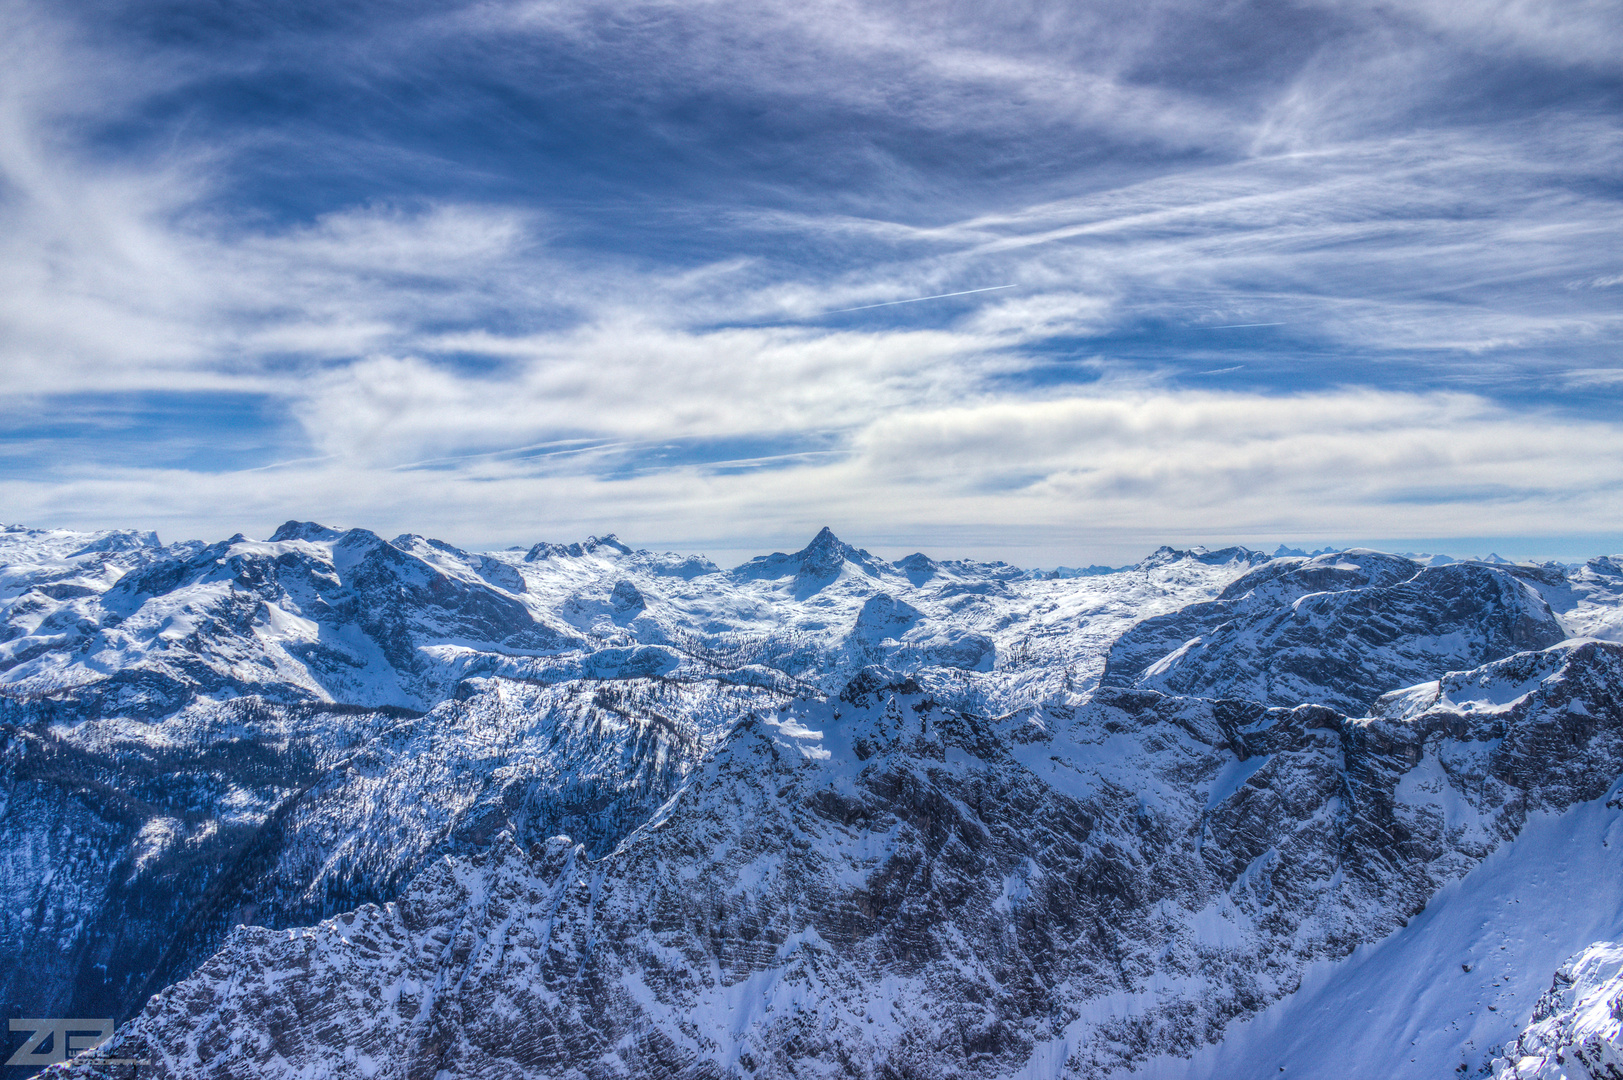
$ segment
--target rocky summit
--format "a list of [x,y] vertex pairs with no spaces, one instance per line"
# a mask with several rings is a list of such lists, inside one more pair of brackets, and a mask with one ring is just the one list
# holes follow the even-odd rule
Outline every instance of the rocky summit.
[[1064,573],[916,554],[890,562],[821,531],[799,552],[766,554],[728,571],[699,556],[640,551],[612,536],[482,554],[431,539],[289,521],[266,539],[164,545],[151,533],[0,530],[0,988],[10,1017],[115,1017],[113,1042],[62,1067],[71,1076],[139,1074],[167,1078],[853,1078],[1614,1077],[1619,1069],[1623,918],[1623,559],[1572,565],[1422,560],[1363,550],[1306,554],[1161,549],[1133,566]]

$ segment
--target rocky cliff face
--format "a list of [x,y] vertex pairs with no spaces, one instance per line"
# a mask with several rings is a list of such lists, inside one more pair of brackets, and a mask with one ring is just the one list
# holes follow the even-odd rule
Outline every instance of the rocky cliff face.
[[1551,987],[1536,1003],[1530,1024],[1505,1055],[1494,1062],[1494,1080],[1608,1080],[1623,1075],[1623,946],[1611,941],[1591,945],[1556,971]]
[[1268,565],[1234,582],[1215,600],[1147,621],[1126,634],[1112,651],[1104,678],[1107,685],[1137,685],[1176,693],[1231,697],[1282,705],[1312,701],[1359,713],[1386,690],[1431,678],[1443,670],[1465,670],[1512,653],[1545,648],[1568,636],[1540,593],[1504,571],[1481,564],[1456,564],[1418,569],[1406,560],[1370,552],[1322,556],[1296,566]]
[[[334,703],[328,682],[271,700],[252,682],[223,700],[195,673],[188,703],[164,717],[118,707],[91,683],[12,684],[4,826],[16,852],[3,881],[25,916],[5,928],[17,965],[52,946],[78,952],[56,975],[60,1003],[108,970],[98,1002],[147,1004],[120,1032],[120,1053],[153,1057],[157,1076],[904,1077],[1107,1076],[1158,1055],[1187,1055],[1296,987],[1305,967],[1385,937],[1539,815],[1603,796],[1623,770],[1623,645],[1565,639],[1568,619],[1604,627],[1608,580],[1591,568],[1426,567],[1375,552],[1270,560],[1252,553],[1160,553],[1126,572],[1061,579],[917,556],[892,565],[821,534],[804,552],[760,558],[731,574],[666,572],[689,563],[605,543],[479,557],[406,536],[388,553],[301,525],[276,543],[338,578],[326,595],[363,587],[352,568],[370,560],[395,605],[331,624],[374,643],[399,685],[448,695],[422,712]],[[225,590],[315,622],[316,601],[234,576]],[[210,587],[244,542],[230,542],[157,597]],[[68,849],[97,853],[60,884],[44,868]],[[978,639],[994,659],[960,664],[946,646]],[[208,624],[210,657],[239,631]],[[127,805],[91,794],[145,783]]]
[[[633,551],[612,538],[544,548],[545,557],[471,553],[411,534],[386,543],[369,533],[290,521],[267,540],[161,546],[152,535],[64,533],[14,528],[0,532],[0,896],[0,998],[14,1015],[130,1015],[155,991],[210,955],[234,923],[301,926],[368,901],[389,901],[439,854],[479,852],[507,828],[524,844],[565,832],[601,856],[656,809],[740,715],[797,694],[822,694],[877,657],[957,650],[981,678],[951,688],[966,701],[1006,696],[1008,680],[987,671],[998,646],[1035,627],[1058,631],[1065,604],[1109,602],[1103,622],[1127,622],[1142,607],[1130,587],[1022,597],[1020,572],[1008,567],[945,563],[920,590],[899,570],[827,537],[764,573],[724,574],[703,559]],[[1160,608],[1221,587],[1232,567],[1174,561],[1150,574]],[[912,620],[872,627],[859,616],[887,588],[920,603]],[[1007,590],[995,604],[946,592],[989,582]],[[808,558],[817,590],[795,598]],[[1055,636],[1087,663],[1095,646]]]
[[[191,977],[157,997],[125,1033],[158,1053],[166,1076],[294,1075],[307,1064],[357,1054],[351,1076],[1005,1075],[1047,1059],[1054,1075],[1104,1075],[1153,1053],[1186,1052],[1220,1036],[1226,1024],[1293,990],[1303,964],[1381,937],[1424,907],[1430,895],[1518,832],[1530,807],[1560,808],[1602,793],[1623,767],[1622,648],[1592,643],[1538,659],[1548,671],[1534,690],[1490,716],[1444,704],[1401,718],[1350,719],[1320,706],[1280,709],[1138,692],[1103,695],[1044,739],[1011,744],[994,723],[940,706],[919,684],[894,684],[745,717],[657,815],[601,860],[562,837],[527,849],[505,834],[480,855],[435,863],[395,905],[371,906],[295,934],[243,929]],[[1563,750],[1558,768],[1534,766],[1554,746]]]
[[627,680],[593,686],[474,682],[465,700],[448,701],[426,715],[239,700],[192,705],[157,726],[117,720],[81,722],[70,729],[32,723],[3,728],[8,796],[0,821],[7,854],[5,882],[17,902],[0,914],[0,928],[10,951],[4,990],[29,1015],[104,1015],[128,1010],[210,954],[236,922],[299,926],[364,902],[392,898],[425,862],[445,853],[481,851],[503,830],[522,840],[569,832],[593,854],[604,854],[667,799],[707,746],[705,731],[773,693],[750,687]]

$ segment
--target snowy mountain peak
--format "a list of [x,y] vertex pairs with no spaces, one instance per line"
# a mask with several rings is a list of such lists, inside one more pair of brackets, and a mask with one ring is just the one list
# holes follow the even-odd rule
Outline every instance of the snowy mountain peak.
[[525,562],[534,562],[557,558],[574,557],[580,557],[585,553],[580,544],[565,545],[542,541],[531,547],[524,556]]
[[1255,565],[1266,562],[1272,558],[1267,553],[1240,546],[1232,546],[1214,550],[1198,545],[1192,548],[1184,549],[1163,545],[1137,564],[1137,569],[1152,569],[1187,560],[1213,566],[1240,563]]
[[268,542],[277,543],[291,540],[328,541],[334,540],[343,535],[343,530],[331,528],[312,521],[289,520],[279,527],[271,536]]
[[103,552],[118,552],[142,549],[157,549],[162,547],[160,540],[155,532],[129,529],[107,531],[73,553],[75,556]]
[[1590,559],[1583,565],[1590,573],[1604,577],[1623,578],[1623,555],[1616,555],[1612,556],[1603,556]]
[[922,553],[915,553],[898,561],[895,566],[904,573],[915,587],[921,586],[938,573],[939,567],[935,561]]
[[885,593],[877,593],[865,602],[858,615],[853,634],[870,641],[880,641],[888,637],[898,638],[922,617],[922,612],[912,606]]
[[756,557],[734,569],[731,575],[738,581],[765,580],[794,577],[796,597],[803,599],[815,593],[832,582],[849,563],[869,576],[877,578],[888,572],[893,574],[896,568],[867,552],[842,541],[825,525],[805,547],[791,554],[779,552]]
[[1102,680],[1106,686],[1134,686],[1169,693],[1232,697],[1285,706],[1314,701],[1359,716],[1387,689],[1411,685],[1431,674],[1475,668],[1518,652],[1548,648],[1569,636],[1545,599],[1505,570],[1475,562],[1423,568],[1405,559],[1376,552],[1346,552],[1305,560],[1273,560],[1233,582],[1215,600],[1143,621],[1114,643]]
[[826,525],[816,535],[810,543],[794,556],[799,559],[802,571],[809,574],[835,574],[844,562],[851,561],[866,563],[872,561],[867,552],[858,550],[840,540]]
[[1326,547],[1310,551],[1300,548],[1290,547],[1281,543],[1273,553],[1273,558],[1298,557],[1310,558],[1320,555],[1334,553],[1336,549],[1330,547]]
[[534,545],[524,556],[526,563],[558,558],[581,558],[589,555],[600,554],[607,556],[634,554],[633,549],[621,542],[615,534],[611,533],[604,536],[591,536],[585,541],[565,545],[543,541]]

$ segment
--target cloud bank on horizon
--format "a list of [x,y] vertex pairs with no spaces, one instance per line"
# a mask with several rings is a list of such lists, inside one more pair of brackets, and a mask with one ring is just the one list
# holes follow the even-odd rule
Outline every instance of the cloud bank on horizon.
[[1623,3],[1600,0],[1009,3],[513,0],[331,4],[0,0],[0,520],[82,527],[137,525],[190,536],[262,531],[293,515],[495,546],[608,531],[659,546],[766,550],[828,524],[857,541],[1045,562],[1122,558],[1160,541],[1517,537],[1551,555],[1623,547]]

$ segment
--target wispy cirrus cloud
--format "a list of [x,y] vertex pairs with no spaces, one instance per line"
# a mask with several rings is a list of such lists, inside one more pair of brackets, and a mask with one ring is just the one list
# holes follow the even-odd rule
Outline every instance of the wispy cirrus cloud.
[[288,516],[335,516],[489,542],[607,527],[677,544],[729,534],[766,541],[827,517],[893,535],[939,536],[981,520],[1046,531],[1047,555],[1176,534],[1373,536],[1615,531],[1617,351],[1623,328],[1606,284],[1623,274],[1622,138],[1607,4],[1557,4],[1569,23],[1514,3],[1476,5],[1476,22],[1437,7],[1110,6],[715,3],[494,3],[229,16],[204,25],[138,2],[88,13],[13,3],[0,87],[0,455],[17,466],[0,486],[8,517],[217,531]]

